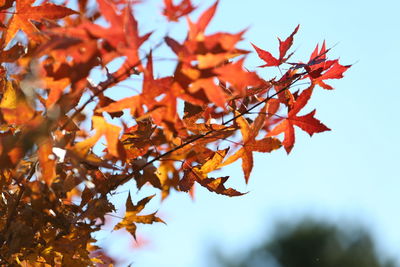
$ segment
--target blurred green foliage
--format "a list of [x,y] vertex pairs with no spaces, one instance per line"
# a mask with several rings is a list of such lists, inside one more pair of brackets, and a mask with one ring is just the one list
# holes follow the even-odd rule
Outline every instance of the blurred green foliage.
[[229,267],[392,267],[396,266],[393,261],[381,255],[376,251],[374,243],[368,232],[359,227],[341,227],[328,223],[308,219],[295,224],[278,224],[274,233],[270,239],[265,240],[263,244],[258,247],[252,249],[241,256],[235,258],[218,255],[218,266]]

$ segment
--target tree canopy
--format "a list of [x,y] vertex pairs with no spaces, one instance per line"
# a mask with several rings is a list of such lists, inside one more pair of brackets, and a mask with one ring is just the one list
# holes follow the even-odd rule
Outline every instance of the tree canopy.
[[[143,2],[134,0],[59,1],[5,0],[0,2],[0,28],[2,32],[0,43],[0,137],[0,264],[31,266],[37,264],[72,266],[85,266],[112,262],[96,244],[95,234],[116,210],[112,200],[120,187],[128,182],[138,191],[144,186],[156,187],[162,199],[167,198],[172,190],[193,193],[194,186],[203,186],[213,193],[234,197],[247,193],[225,186],[229,176],[216,177],[214,172],[241,159],[244,179],[248,182],[252,171],[254,152],[269,153],[282,147],[289,153],[295,145],[295,132],[300,129],[311,135],[330,130],[315,117],[317,111],[303,112],[315,90],[333,90],[327,82],[331,79],[340,79],[350,66],[340,64],[338,59],[329,59],[325,42],[317,46],[308,59],[301,61],[292,61],[292,45],[299,26],[286,38],[278,39],[279,54],[273,55],[259,44],[247,45],[260,56],[261,68],[279,69],[280,76],[265,77],[245,67],[246,55],[252,51],[237,48],[246,31],[241,29],[235,33],[219,32],[209,33],[207,28],[217,11],[218,1],[204,10],[194,20],[191,13],[198,8],[189,0],[178,1],[164,0],[163,10],[155,11],[154,15],[161,13],[165,16],[165,23],[187,23],[186,31],[177,37],[155,31],[143,33],[140,26],[147,22],[138,20],[134,11]],[[126,196],[125,214],[115,226],[114,230],[125,229],[136,239],[137,224],[164,223],[163,219],[154,212],[143,211],[154,195],[138,199],[134,193]],[[165,55],[160,49],[168,50],[175,65],[161,74],[155,74],[154,70]],[[115,98],[123,93],[123,98]]]
[[239,258],[220,258],[218,266],[241,267],[295,267],[299,266],[318,267],[335,267],[339,266],[346,267],[394,267],[394,261],[386,256],[379,254],[369,233],[361,227],[352,227],[339,226],[326,222],[309,219],[305,219],[297,223],[280,223],[276,225],[275,231],[270,238],[266,238],[261,245],[246,252]]

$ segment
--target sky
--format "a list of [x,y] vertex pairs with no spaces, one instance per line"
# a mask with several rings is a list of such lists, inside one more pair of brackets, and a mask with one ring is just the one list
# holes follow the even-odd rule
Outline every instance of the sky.
[[[231,176],[232,186],[249,193],[241,197],[230,198],[214,194],[197,186],[194,202],[185,193],[174,193],[163,203],[156,202],[150,209],[159,209],[159,215],[168,223],[138,226],[138,234],[149,241],[142,248],[132,251],[133,242],[129,235],[113,233],[119,237],[118,242],[110,243],[111,238],[101,237],[100,242],[108,246],[112,254],[122,255],[134,262],[133,266],[198,267],[208,265],[211,250],[218,250],[229,256],[237,255],[262,241],[261,237],[271,235],[275,222],[283,220],[296,221],[305,216],[323,218],[345,225],[360,223],[370,229],[382,252],[394,256],[400,251],[400,177],[399,173],[400,159],[398,152],[400,148],[398,140],[400,125],[398,102],[400,95],[398,67],[400,42],[398,12],[400,8],[400,1],[342,0],[331,1],[311,0],[298,1],[234,0],[221,0],[215,17],[207,32],[225,31],[235,33],[245,28],[249,28],[240,46],[251,51],[251,42],[264,49],[276,54],[278,49],[277,37],[286,38],[297,25],[301,25],[293,46],[296,51],[295,59],[307,61],[316,44],[326,40],[328,47],[333,47],[329,58],[340,58],[341,64],[354,64],[343,79],[329,82],[335,87],[335,91],[316,90],[309,106],[317,109],[316,117],[333,130],[311,137],[299,131],[296,136],[296,144],[290,156],[282,149],[269,154],[257,154],[249,184],[245,185],[242,172],[239,164],[224,169],[220,174]],[[162,0],[147,0],[135,10],[137,19],[146,23],[140,25],[142,33],[156,28],[156,36],[167,31],[173,36],[185,37],[185,21],[172,27],[166,26],[161,14]],[[246,61],[246,66],[251,70],[262,63],[253,52]],[[202,11],[214,1],[194,1]],[[161,75],[168,71],[168,62],[155,70]],[[154,191],[144,189],[143,196]]]

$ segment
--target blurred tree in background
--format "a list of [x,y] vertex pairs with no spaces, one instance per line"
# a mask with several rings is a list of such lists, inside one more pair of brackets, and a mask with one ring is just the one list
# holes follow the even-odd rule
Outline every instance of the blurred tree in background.
[[319,222],[315,220],[305,219],[299,223],[293,224],[289,224],[281,223],[277,225],[276,230],[272,237],[265,240],[261,245],[246,252],[241,257],[235,258],[218,255],[218,266],[235,267],[333,267],[395,267],[394,262],[383,255],[379,255],[375,248],[374,242],[368,232],[361,228],[336,226],[326,222]]

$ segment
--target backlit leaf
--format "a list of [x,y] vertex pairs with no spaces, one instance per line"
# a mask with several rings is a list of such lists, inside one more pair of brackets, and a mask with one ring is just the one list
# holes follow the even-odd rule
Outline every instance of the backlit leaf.
[[73,10],[63,6],[55,5],[50,3],[46,3],[39,6],[30,6],[35,2],[32,0],[16,0],[16,13],[12,17],[5,33],[5,44],[8,44],[18,31],[22,30],[28,35],[30,39],[36,42],[40,42],[43,38],[43,37],[38,29],[32,22],[32,20],[39,21],[43,19],[60,19],[73,14],[77,14],[77,12]]
[[156,216],[156,213],[145,215],[137,215],[142,211],[146,205],[154,196],[154,195],[145,198],[141,200],[135,205],[132,202],[131,196],[129,192],[129,194],[126,203],[126,212],[124,217],[122,221],[117,224],[114,228],[115,231],[119,229],[124,228],[136,239],[136,227],[137,229],[136,223],[151,224],[155,222],[159,222],[164,223],[160,218]]
[[178,21],[179,18],[183,16],[187,15],[193,11],[196,8],[192,5],[191,0],[182,0],[180,3],[176,4],[173,3],[173,0],[164,0],[164,6],[163,15],[166,16],[168,20],[173,21]]
[[83,141],[80,142],[75,145],[75,149],[79,151],[80,150],[86,150],[94,146],[100,138],[100,137],[105,136],[107,143],[107,149],[110,154],[116,157],[120,157],[124,158],[125,151],[119,139],[120,131],[121,133],[121,128],[117,126],[107,123],[103,117],[99,116],[93,116],[92,120],[93,122],[93,128],[97,132],[92,136]]
[[295,134],[294,127],[295,125],[299,127],[306,132],[311,136],[315,133],[331,130],[323,124],[318,120],[314,118],[315,110],[303,116],[298,116],[297,113],[306,105],[312,94],[313,90],[313,85],[300,94],[295,101],[288,114],[288,117],[272,129],[268,134],[268,136],[274,136],[284,132],[284,139],[283,144],[287,153],[290,153],[294,145],[295,141]]

